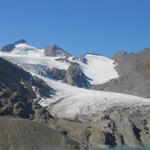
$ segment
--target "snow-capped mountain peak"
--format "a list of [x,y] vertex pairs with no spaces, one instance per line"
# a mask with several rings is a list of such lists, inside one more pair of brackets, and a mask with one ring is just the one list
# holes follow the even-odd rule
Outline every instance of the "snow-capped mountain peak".
[[[116,65],[113,60],[103,56],[95,54],[89,53],[85,55],[82,57],[74,57],[66,51],[56,45],[50,45],[45,49],[41,49],[34,47],[30,45],[24,40],[19,40],[21,41],[14,42],[13,47],[5,46],[1,51],[0,56],[4,57],[9,60],[20,65],[21,66],[27,71],[30,67],[30,72],[35,73],[36,73],[41,76],[41,70],[43,75],[51,78],[51,71],[53,68],[57,68],[61,73],[62,70],[63,74],[62,72],[63,75],[65,70],[67,73],[67,71],[70,65],[70,64],[75,63],[79,65],[79,68],[86,79],[91,85],[94,84],[102,84],[107,82],[111,80],[112,79],[120,77],[115,69]],[[7,52],[8,53],[3,53],[3,52]]]
[[44,52],[44,49],[40,49],[30,45],[26,40],[22,39],[20,40],[19,40],[13,43],[14,44],[9,44],[1,48],[0,51],[9,53],[10,54],[26,55],[36,56],[39,55],[37,56],[42,56]]
[[27,41],[25,39],[21,39],[19,40],[14,43],[15,45],[20,44],[27,43]]
[[30,45],[26,43],[18,43],[20,44],[16,44],[14,48],[11,52],[14,54],[18,54],[29,55],[34,54],[32,55],[41,54],[43,53],[42,49],[39,49]]

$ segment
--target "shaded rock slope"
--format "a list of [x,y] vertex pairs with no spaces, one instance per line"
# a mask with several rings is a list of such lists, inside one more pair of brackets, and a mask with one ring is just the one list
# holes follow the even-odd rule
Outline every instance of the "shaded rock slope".
[[138,53],[134,53],[120,52],[115,55],[114,58],[115,62],[119,65],[116,68],[120,76],[120,77],[116,79],[112,79],[111,81],[101,85],[93,85],[93,89],[100,90],[108,91],[112,91],[121,93],[125,93],[139,96],[146,97],[150,97],[150,54],[150,49],[144,49],[144,50]]
[[54,92],[54,90],[48,86],[45,82],[40,79],[36,77],[34,77],[29,73],[25,71],[21,68],[7,61],[2,58],[0,58],[0,115],[6,115],[19,116],[23,118],[31,118],[34,113],[33,107],[34,103],[34,99],[36,99],[38,94],[39,98],[40,97],[50,98],[51,96]]
[[67,70],[66,77],[65,81],[67,81],[65,82],[71,85],[79,87],[90,88],[90,84],[87,77],[85,75],[78,64],[72,63],[74,64],[71,64]]

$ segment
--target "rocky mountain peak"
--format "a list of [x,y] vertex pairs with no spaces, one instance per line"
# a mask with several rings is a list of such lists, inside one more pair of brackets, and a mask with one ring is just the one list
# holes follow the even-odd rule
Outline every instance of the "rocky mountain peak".
[[8,44],[2,47],[0,50],[4,52],[10,52],[14,49],[17,44],[26,44],[28,42],[26,40],[22,39],[19,40],[13,43]]
[[19,40],[14,43],[15,45],[19,44],[23,44],[27,43],[27,41],[23,39],[21,39]]
[[45,50],[44,55],[47,56],[54,56],[52,57],[61,56],[67,57],[71,56],[69,53],[58,46],[54,44],[55,45],[49,45]]

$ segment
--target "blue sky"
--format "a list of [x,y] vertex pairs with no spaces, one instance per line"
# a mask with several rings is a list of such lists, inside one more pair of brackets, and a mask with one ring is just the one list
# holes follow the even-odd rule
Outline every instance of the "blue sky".
[[0,0],[0,46],[10,43],[22,38],[26,39],[30,43],[35,46],[40,47],[45,47],[50,43],[54,44],[54,43],[67,50],[73,54],[80,55],[90,51],[104,55],[108,56],[112,56],[115,52],[119,50],[134,51],[138,51],[146,47],[150,47],[150,0]]

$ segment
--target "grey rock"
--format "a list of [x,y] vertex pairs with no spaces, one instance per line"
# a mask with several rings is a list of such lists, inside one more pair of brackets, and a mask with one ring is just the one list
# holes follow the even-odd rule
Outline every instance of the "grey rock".
[[61,48],[56,45],[50,45],[45,49],[44,54],[46,56],[53,56],[54,57],[59,56],[63,56],[67,57],[72,56],[70,54]]
[[67,137],[60,133],[52,129],[34,122],[22,119],[6,117],[0,117],[0,149],[3,150],[36,150],[62,150],[79,150],[79,145],[78,143],[68,139]]
[[61,119],[59,119],[55,122],[55,126],[53,126],[53,128],[60,132],[65,133],[69,137],[70,137],[74,140],[78,141],[83,147],[94,148],[110,147],[128,145],[132,147],[147,146],[149,146],[150,140],[150,131],[149,133],[150,127],[150,107],[148,106],[143,106],[140,108],[133,109],[114,107],[109,109],[103,112],[97,114],[97,120],[93,121],[85,122],[80,122]]
[[57,68],[52,68],[51,72],[52,76],[53,79],[56,80],[60,80],[64,81],[66,77],[66,70],[62,70]]
[[79,65],[75,63],[72,63],[67,70],[66,78],[66,82],[71,85],[79,87],[89,88],[90,86],[90,84],[87,77],[85,76],[81,69]]

